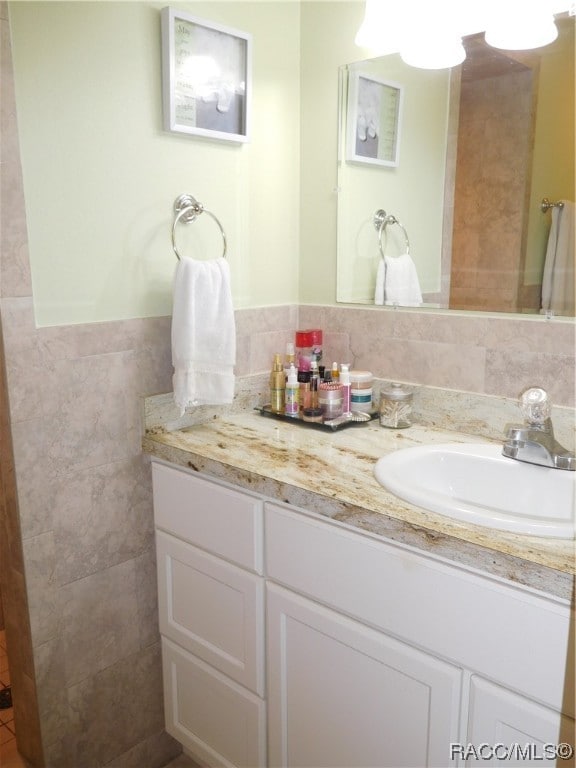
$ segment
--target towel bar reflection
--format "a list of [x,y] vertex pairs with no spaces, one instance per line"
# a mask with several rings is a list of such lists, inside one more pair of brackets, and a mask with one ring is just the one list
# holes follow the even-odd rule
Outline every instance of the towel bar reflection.
[[541,211],[545,214],[549,209],[556,208],[563,209],[564,205],[565,204],[561,201],[556,202],[552,202],[546,197],[542,199],[541,206]]
[[378,243],[381,256],[384,260],[385,250],[385,244],[382,243],[382,234],[386,235],[386,228],[388,224],[396,224],[401,228],[405,238],[406,250],[406,254],[410,254],[410,248],[409,239],[406,230],[399,220],[393,214],[387,214],[385,210],[380,209],[375,212],[373,222],[378,234]]
[[176,256],[180,261],[181,257],[176,245],[176,229],[178,224],[181,220],[185,223],[190,223],[196,220],[199,215],[203,213],[207,214],[214,220],[218,227],[222,236],[223,244],[223,250],[222,257],[226,257],[227,247],[227,241],[225,232],[220,222],[216,216],[208,210],[192,196],[187,194],[182,194],[176,200],[174,204],[174,210],[175,216],[172,229],[172,246]]

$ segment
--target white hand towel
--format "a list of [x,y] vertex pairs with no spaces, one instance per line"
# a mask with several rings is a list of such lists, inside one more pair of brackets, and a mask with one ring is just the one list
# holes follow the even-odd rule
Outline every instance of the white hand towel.
[[384,305],[384,287],[386,270],[386,266],[383,258],[379,257],[376,279],[374,301],[374,305]]
[[550,310],[559,315],[575,316],[575,204],[569,201],[563,201],[565,205],[561,209],[557,207],[552,209],[552,222],[549,235],[543,275],[542,292],[542,310]]
[[384,303],[388,305],[409,306],[420,306],[422,302],[422,296],[418,277],[415,265],[409,253],[405,253],[399,256],[384,256],[386,271],[384,285]]
[[236,355],[236,333],[228,263],[223,257],[202,261],[181,257],[176,268],[173,291],[172,340],[173,384],[174,400],[182,416],[187,405],[223,404],[232,402],[234,394],[234,367]]

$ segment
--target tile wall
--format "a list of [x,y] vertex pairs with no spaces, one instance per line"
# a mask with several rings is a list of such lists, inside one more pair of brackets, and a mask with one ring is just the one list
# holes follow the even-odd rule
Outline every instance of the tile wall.
[[[140,451],[141,397],[171,390],[169,317],[37,329],[35,325],[10,64],[8,28],[5,3],[0,3],[2,42],[2,225],[0,249],[0,322],[4,340],[17,498],[11,506],[21,533],[24,573],[20,606],[29,613],[33,678],[27,691],[14,689],[14,696],[37,696],[45,765],[55,768],[91,768],[95,766],[159,766],[178,753],[180,747],[164,733],[157,608],[150,470]],[[296,326],[326,328],[326,356],[371,368],[377,376],[514,397],[524,383],[547,385],[557,403],[574,405],[574,330],[569,324],[382,311],[306,306],[249,309],[237,312],[238,375],[268,370],[273,352],[283,351]],[[6,505],[0,507],[5,523]]]
[[[523,274],[522,254],[526,223],[524,211],[529,185],[527,170],[531,161],[531,114],[533,109],[532,82],[532,69],[518,66],[518,71],[510,66],[507,75],[484,77],[462,83],[454,216],[452,271],[450,306],[458,309],[501,310],[513,312],[519,307],[519,292],[518,273]],[[475,189],[475,195],[465,194],[468,189]]]
[[301,327],[318,327],[329,330],[325,346],[328,355],[335,354],[340,361],[349,361],[357,368],[369,369],[378,377],[476,393],[515,398],[527,387],[536,385],[545,387],[555,405],[575,407],[575,325],[573,320],[545,320],[539,317],[516,317],[448,312],[416,312],[408,310],[384,311],[370,308],[311,307],[299,306],[299,322]]

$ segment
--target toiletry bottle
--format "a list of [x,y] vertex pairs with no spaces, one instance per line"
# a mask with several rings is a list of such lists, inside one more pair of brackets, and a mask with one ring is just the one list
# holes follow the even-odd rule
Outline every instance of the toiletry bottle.
[[285,388],[286,382],[284,370],[280,354],[275,354],[274,358],[273,367],[270,376],[270,408],[273,413],[283,414],[285,407]]
[[308,332],[311,344],[312,350],[312,358],[315,359],[319,366],[321,362],[323,354],[323,331],[320,329],[309,329]]
[[337,382],[339,379],[340,374],[337,362],[333,362],[332,365],[331,374],[331,378],[333,382]]
[[284,363],[284,368],[286,379],[287,379],[289,374],[291,365],[296,365],[295,360],[295,350],[293,342],[286,342],[286,351]]
[[298,371],[297,376],[299,384],[299,408],[301,414],[304,409],[311,407],[311,402],[310,379],[311,375],[309,370],[307,371]]
[[311,407],[314,409],[319,408],[318,399],[319,373],[317,360],[312,359],[311,364],[311,376],[310,380],[311,400]]
[[297,367],[299,371],[309,371],[312,357],[312,337],[308,331],[296,331],[295,336],[296,367]]
[[285,391],[285,415],[293,417],[299,417],[299,383],[297,377],[297,372],[295,366],[292,364],[289,371]]
[[349,364],[341,364],[341,369],[339,378],[342,390],[342,410],[343,414],[347,414],[351,413],[351,388],[350,379]]

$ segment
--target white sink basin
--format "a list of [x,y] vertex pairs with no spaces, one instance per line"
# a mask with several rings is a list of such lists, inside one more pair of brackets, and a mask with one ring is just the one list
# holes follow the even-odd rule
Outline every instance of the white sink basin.
[[374,470],[377,481],[396,496],[422,508],[465,522],[507,531],[544,537],[575,538],[575,472],[548,468],[521,462],[502,456],[500,445],[455,443],[423,446],[401,449],[378,460]]

